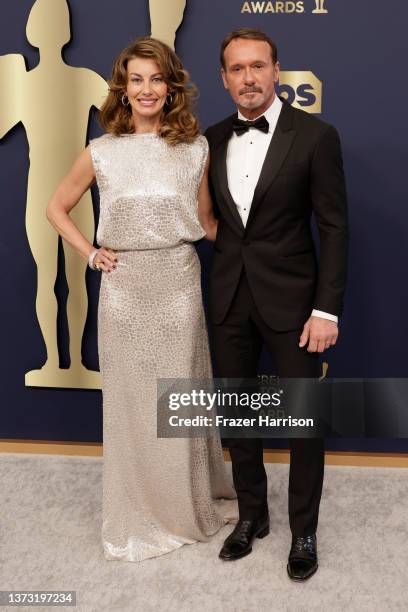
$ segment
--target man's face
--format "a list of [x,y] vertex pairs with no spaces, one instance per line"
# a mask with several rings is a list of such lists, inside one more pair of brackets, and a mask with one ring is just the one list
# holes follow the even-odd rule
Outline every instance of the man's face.
[[248,119],[261,115],[268,108],[275,98],[275,85],[279,78],[279,62],[273,63],[271,53],[271,47],[266,41],[252,40],[238,38],[232,40],[224,50],[225,68],[221,69],[224,86],[229,92],[241,113]]

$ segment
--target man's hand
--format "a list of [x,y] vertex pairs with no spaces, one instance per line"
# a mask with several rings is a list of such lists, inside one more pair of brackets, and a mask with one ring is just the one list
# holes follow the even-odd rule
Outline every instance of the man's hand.
[[319,317],[311,316],[306,322],[304,326],[303,331],[300,337],[299,347],[304,347],[309,343],[307,348],[308,352],[318,352],[322,353],[323,351],[336,343],[338,335],[338,325],[333,321]]

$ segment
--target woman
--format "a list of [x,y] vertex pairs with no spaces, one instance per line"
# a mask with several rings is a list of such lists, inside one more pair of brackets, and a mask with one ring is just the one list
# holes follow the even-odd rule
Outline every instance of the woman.
[[[102,538],[105,558],[138,561],[168,552],[186,543],[205,540],[227,522],[235,522],[237,515],[235,493],[226,474],[219,437],[164,439],[156,435],[157,397],[157,378],[208,378],[212,375],[201,293],[199,260],[192,243],[205,236],[214,241],[216,230],[208,188],[208,147],[206,139],[199,134],[197,121],[190,109],[192,90],[180,60],[169,47],[155,39],[141,38],[120,53],[114,65],[109,93],[101,110],[100,120],[107,133],[91,141],[58,188],[47,208],[47,217],[60,234],[96,269],[102,272],[98,314],[98,341],[103,397],[104,424],[103,515]],[[96,249],[81,235],[68,214],[96,178],[100,194],[100,216],[96,237],[100,249]]]

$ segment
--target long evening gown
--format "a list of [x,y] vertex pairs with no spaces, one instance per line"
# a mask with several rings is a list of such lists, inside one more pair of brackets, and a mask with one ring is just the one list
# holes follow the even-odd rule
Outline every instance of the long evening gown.
[[197,196],[208,153],[207,140],[199,135],[194,142],[170,145],[159,135],[148,133],[117,136],[106,134],[89,142],[100,198],[100,214],[96,237],[98,245],[114,249],[118,256],[117,268],[109,273],[102,273],[98,312],[98,341],[103,399],[103,522],[101,534],[105,558],[138,561],[172,551],[184,544],[207,540],[227,522],[236,522],[238,514],[235,491],[226,471],[219,437],[195,438],[157,438],[157,378],[211,378],[212,374],[200,281],[200,263],[193,242],[203,237],[204,233],[197,216]]

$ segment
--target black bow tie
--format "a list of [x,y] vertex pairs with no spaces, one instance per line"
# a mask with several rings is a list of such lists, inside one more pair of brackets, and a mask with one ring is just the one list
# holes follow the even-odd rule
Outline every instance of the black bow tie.
[[235,133],[239,136],[246,132],[251,128],[257,129],[267,134],[269,130],[269,124],[267,120],[263,114],[261,117],[254,121],[246,121],[236,118],[233,120],[232,127]]

